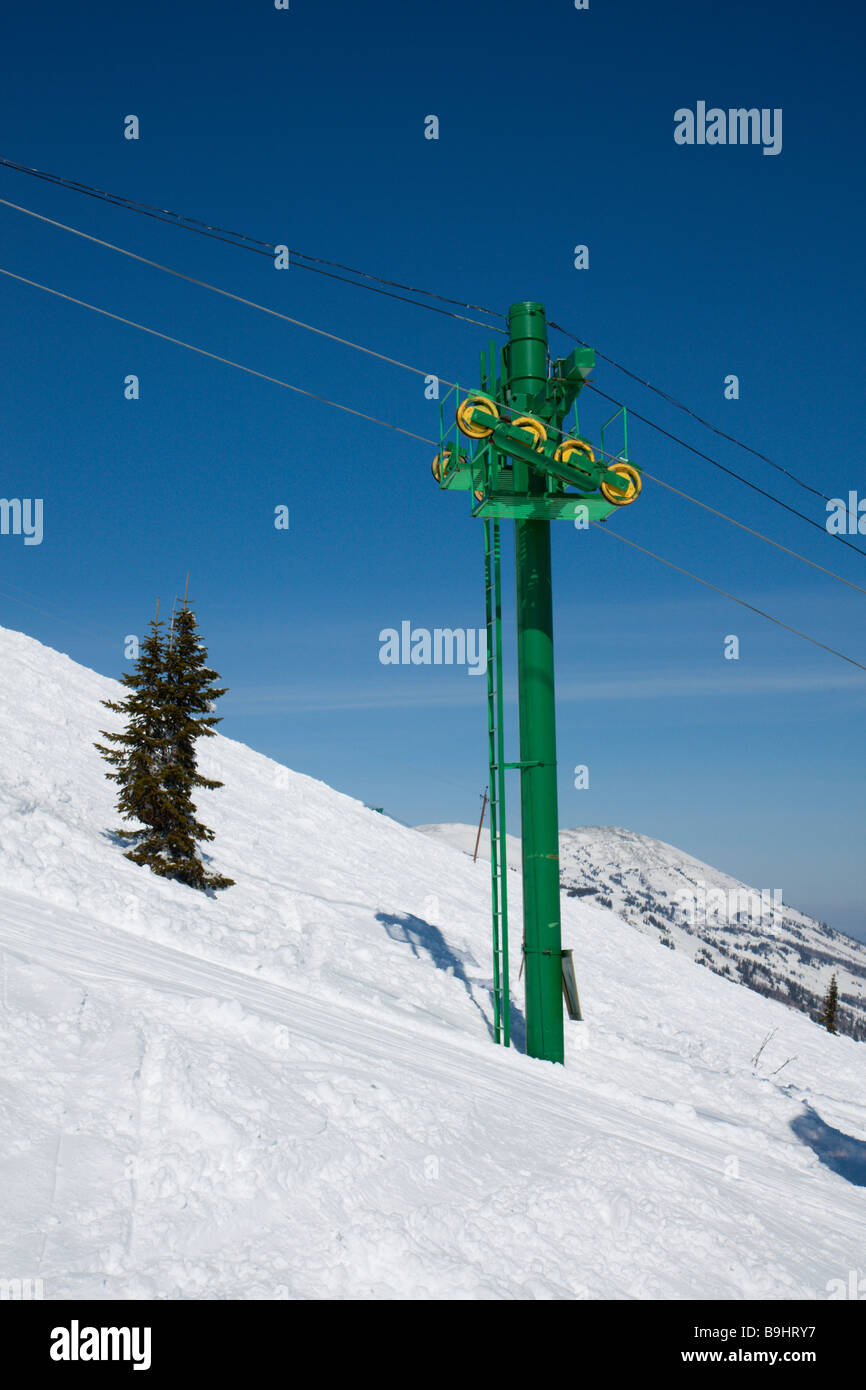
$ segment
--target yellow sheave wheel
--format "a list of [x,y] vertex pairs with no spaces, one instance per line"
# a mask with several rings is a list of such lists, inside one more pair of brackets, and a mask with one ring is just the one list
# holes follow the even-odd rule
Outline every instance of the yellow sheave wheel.
[[535,439],[535,448],[541,449],[547,438],[547,429],[542,422],[527,416],[522,416],[511,420],[510,423],[513,427],[522,429],[533,434]]
[[600,492],[607,501],[615,505],[625,505],[634,501],[640,493],[642,486],[642,478],[638,471],[631,465],[627,463],[618,463],[611,466],[610,470],[629,480],[629,489],[625,492],[619,492],[604,482],[600,482]]
[[486,427],[474,424],[471,420],[472,411],[476,408],[482,409],[487,413],[499,419],[499,409],[495,402],[480,394],[474,394],[467,397],[465,401],[459,406],[456,412],[456,420],[461,432],[471,438],[479,439],[489,437],[493,431],[491,427]]
[[560,444],[555,453],[555,460],[562,462],[567,462],[573,453],[579,453],[587,457],[591,463],[595,463],[595,456],[592,447],[584,441],[576,439],[567,439]]
[[[437,453],[432,462],[431,468],[433,475],[437,482],[441,482],[441,453]],[[445,450],[445,457],[446,469],[450,456],[450,451]]]

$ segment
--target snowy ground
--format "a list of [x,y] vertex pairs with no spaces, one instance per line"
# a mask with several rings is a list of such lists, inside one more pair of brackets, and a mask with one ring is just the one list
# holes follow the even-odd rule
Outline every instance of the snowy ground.
[[[203,749],[203,770],[226,781],[224,791],[202,795],[203,818],[215,828],[214,866],[239,882],[213,901],[130,864],[102,830],[116,827],[112,788],[91,742],[110,717],[96,703],[118,687],[21,635],[0,629],[0,720],[5,734],[0,790],[0,1047],[0,1278],[42,1278],[46,1298],[827,1298],[829,1282],[864,1272],[866,1116],[863,1045],[830,1036],[804,1018],[659,947],[606,910],[564,900],[564,944],[573,947],[586,1024],[569,1026],[565,1070],[496,1048],[490,1042],[488,868],[221,737]],[[772,1029],[777,1029],[756,1067],[751,1060]]]

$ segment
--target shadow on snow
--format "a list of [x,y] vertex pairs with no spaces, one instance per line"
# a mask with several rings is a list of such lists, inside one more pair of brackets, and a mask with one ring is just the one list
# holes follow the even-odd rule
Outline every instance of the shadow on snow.
[[866,1187],[866,1141],[857,1139],[831,1127],[808,1105],[803,1114],[792,1120],[790,1126],[794,1134],[815,1153],[820,1162],[853,1185]]
[[[493,991],[490,982],[470,979],[466,972],[466,965],[478,967],[470,952],[459,952],[449,945],[439,928],[411,914],[378,912],[375,917],[384,927],[390,939],[410,946],[414,955],[420,959],[423,953],[427,955],[437,969],[453,975],[463,986],[474,1007],[481,1013],[490,1037],[494,1038],[493,1013]],[[517,1051],[525,1051],[526,1035],[524,1015],[513,1002],[511,1008],[511,1042]],[[481,1007],[473,994],[473,983],[481,985],[488,997],[489,1011]]]

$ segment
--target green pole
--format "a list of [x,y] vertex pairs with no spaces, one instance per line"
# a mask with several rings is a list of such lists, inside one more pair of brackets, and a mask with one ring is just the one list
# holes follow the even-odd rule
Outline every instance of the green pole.
[[[559,1063],[564,1061],[558,823],[550,533],[549,520],[515,520],[515,549],[524,929],[526,988],[527,1052],[532,1056]],[[512,305],[509,311],[508,382],[511,408],[523,409],[547,385],[547,328],[544,307],[531,301]],[[545,487],[543,476],[514,459],[514,489],[542,493]]]

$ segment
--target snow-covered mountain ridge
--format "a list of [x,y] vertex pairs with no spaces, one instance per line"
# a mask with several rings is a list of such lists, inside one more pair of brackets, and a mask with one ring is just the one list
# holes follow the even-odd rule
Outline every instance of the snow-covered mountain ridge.
[[[213,864],[238,884],[212,899],[130,864],[105,832],[115,828],[114,789],[91,743],[112,720],[98,702],[119,686],[19,633],[0,631],[0,1277],[43,1280],[45,1298],[825,1298],[863,1264],[866,1128],[862,1046],[659,947],[590,899],[565,899],[564,940],[574,951],[586,1024],[568,1026],[566,1068],[555,1068],[491,1044],[488,868],[222,736],[202,746],[202,770],[226,786],[199,799],[203,819],[214,828]],[[521,990],[514,961],[515,1037],[521,1038]]]
[[[584,826],[560,832],[561,883],[567,894],[607,907],[645,934],[719,974],[819,1019],[832,975],[836,974],[839,994],[838,1031],[866,1041],[866,946],[785,904],[777,890],[757,890],[662,841],[619,827]],[[432,838],[471,854],[478,829],[465,824],[418,827]],[[520,842],[509,836],[509,863],[520,867]],[[478,852],[489,860],[488,837],[483,833]]]

